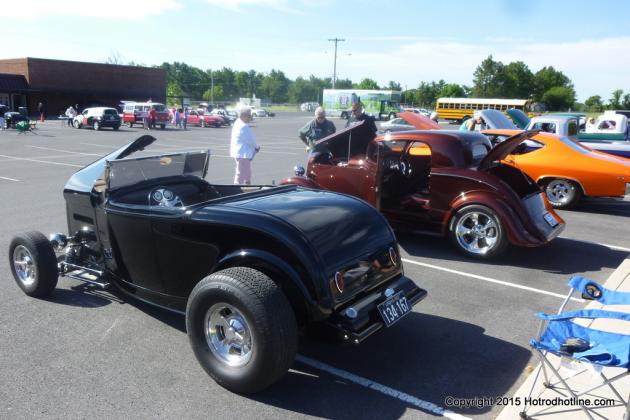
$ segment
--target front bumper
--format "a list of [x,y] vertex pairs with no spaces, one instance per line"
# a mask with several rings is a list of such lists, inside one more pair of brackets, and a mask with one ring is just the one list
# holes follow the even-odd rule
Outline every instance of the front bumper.
[[[402,291],[407,300],[408,304],[412,307],[427,296],[427,291],[418,287],[413,281],[403,275],[372,291],[367,295],[360,298],[350,303],[332,315],[327,323],[335,332],[339,339],[358,344],[374,333],[385,327],[385,324],[380,315],[377,306],[386,300],[388,296]],[[385,293],[389,289],[389,294]]]

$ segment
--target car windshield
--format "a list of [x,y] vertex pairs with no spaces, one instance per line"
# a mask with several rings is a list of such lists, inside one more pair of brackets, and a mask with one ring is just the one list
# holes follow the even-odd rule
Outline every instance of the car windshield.
[[151,105],[156,111],[161,112],[166,111],[166,109],[165,105],[159,104],[153,104]]
[[112,109],[106,109],[105,111],[104,109],[104,114],[107,115],[118,115],[118,112],[116,110]]
[[123,187],[133,185],[143,181],[153,179],[185,175],[189,175],[196,176],[203,179],[206,173],[209,155],[209,151],[204,152],[193,152],[177,154],[145,157],[130,159],[121,159],[108,162],[109,170],[109,187],[110,191]]

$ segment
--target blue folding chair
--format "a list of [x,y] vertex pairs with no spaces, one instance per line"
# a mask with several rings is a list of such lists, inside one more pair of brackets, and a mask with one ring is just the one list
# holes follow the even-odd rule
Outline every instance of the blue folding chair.
[[[594,407],[581,404],[585,396],[597,397],[592,392],[607,385],[615,396],[614,405],[608,405],[607,408],[621,406],[626,408],[624,419],[630,420],[630,396],[624,399],[612,383],[626,376],[629,372],[630,340],[630,323],[627,328],[628,334],[615,333],[593,329],[574,322],[577,318],[593,320],[603,318],[630,321],[630,313],[617,312],[608,310],[590,309],[563,312],[572,295],[577,291],[581,293],[583,299],[597,301],[605,305],[630,305],[630,293],[610,290],[587,278],[575,276],[569,280],[570,291],[556,315],[536,314],[541,320],[537,338],[530,341],[531,347],[540,358],[541,364],[528,396],[531,399],[539,374],[543,372],[545,389],[566,390],[588,417],[593,420]],[[597,366],[617,367],[626,369],[613,377],[607,378],[599,368],[599,374],[603,382],[577,393],[567,382],[568,378],[561,375],[559,367],[555,367],[547,357],[548,353]],[[530,418],[547,410],[546,408],[535,413],[526,413],[532,406],[525,401],[524,409],[520,414],[521,418]],[[557,381],[552,383],[548,370],[553,373]],[[584,369],[580,374],[590,369]]]

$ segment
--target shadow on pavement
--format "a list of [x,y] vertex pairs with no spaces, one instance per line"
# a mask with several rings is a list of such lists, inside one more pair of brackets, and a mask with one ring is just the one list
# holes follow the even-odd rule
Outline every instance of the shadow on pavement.
[[398,234],[400,246],[411,256],[437,259],[449,261],[457,261],[474,263],[478,262],[484,264],[498,266],[511,266],[542,270],[550,273],[565,274],[569,275],[578,272],[599,271],[603,268],[615,268],[628,256],[628,252],[609,248],[598,244],[564,238],[556,238],[548,244],[537,248],[508,247],[505,253],[493,259],[479,261],[461,255],[449,241],[439,238],[418,235]]
[[[458,413],[475,414],[487,413],[492,407],[476,409],[462,409],[445,407],[445,397],[450,396],[461,398],[500,396],[505,394],[519,378],[530,358],[530,350],[484,334],[483,328],[473,324],[431,315],[412,312],[403,320],[391,328],[377,333],[359,346],[327,344],[306,338],[301,339],[299,353],[308,357],[365,378]],[[421,411],[416,406],[365,388],[296,361],[292,371],[280,382],[268,390],[250,397],[261,402],[303,414],[336,419],[357,418],[368,419],[400,418],[408,409]]]

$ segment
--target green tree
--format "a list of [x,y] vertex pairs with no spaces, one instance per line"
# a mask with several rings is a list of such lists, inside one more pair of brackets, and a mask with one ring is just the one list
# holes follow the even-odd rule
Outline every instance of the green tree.
[[372,79],[368,78],[363,78],[359,83],[354,86],[354,88],[359,89],[379,89],[378,83]]
[[508,63],[503,69],[504,77],[504,83],[502,96],[506,98],[514,98],[525,99],[530,98],[534,90],[534,75],[526,64],[521,61]]
[[268,98],[275,103],[282,103],[288,100],[289,81],[282,71],[272,70],[269,74],[261,77],[260,87],[259,88],[262,95]]
[[572,107],[575,101],[575,92],[572,87],[560,86],[554,86],[546,91],[542,98],[542,101],[547,104],[550,110],[564,110],[568,109]]
[[390,90],[398,91],[402,91],[402,87],[401,87],[400,83],[393,81],[389,81],[388,86],[387,84],[387,89]]
[[621,108],[624,109],[630,109],[630,93],[624,95],[623,100],[621,104]]
[[505,66],[499,61],[494,61],[491,54],[474,70],[474,75],[472,93],[474,97],[486,98],[495,97],[499,98],[504,97],[505,73]]
[[602,99],[600,95],[594,95],[589,97],[589,98],[585,100],[584,105],[586,106],[587,110],[592,111],[601,112],[603,108],[603,104]]
[[213,88],[208,89],[203,93],[202,98],[203,100],[208,101],[222,101],[226,100],[224,93],[223,88],[221,85],[217,85],[215,84]]
[[559,86],[569,88],[573,91],[573,86],[569,78],[560,71],[555,70],[552,66],[544,67],[534,74],[534,92],[533,99],[536,101],[544,101],[542,98],[549,89]]
[[[349,79],[337,79],[336,82],[336,89],[351,89],[353,86],[353,84],[351,80]],[[333,85],[329,84],[329,87]]]
[[439,92],[437,96],[440,97],[465,97],[466,93],[463,87],[458,84],[452,83],[454,84],[446,84]]
[[612,109],[620,109],[621,107],[621,99],[623,94],[623,90],[619,89],[618,89],[614,91],[613,90],[611,99],[609,101],[609,108]]

